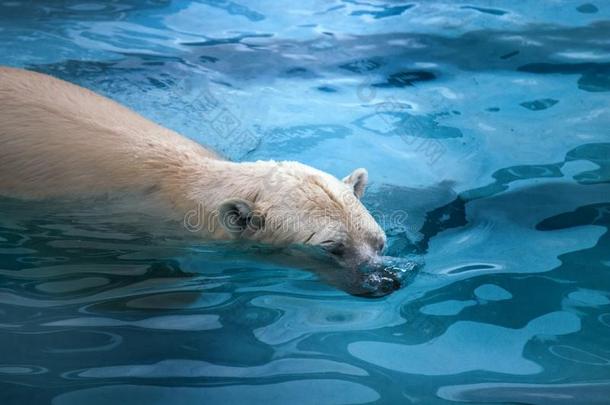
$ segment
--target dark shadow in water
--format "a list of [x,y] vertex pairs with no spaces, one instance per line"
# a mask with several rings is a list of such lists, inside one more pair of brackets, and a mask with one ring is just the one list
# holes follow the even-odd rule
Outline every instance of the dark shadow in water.
[[[558,63],[556,55],[569,50],[573,53],[607,52],[599,33],[610,31],[610,21],[598,21],[582,27],[568,27],[548,24],[542,25],[531,25],[518,31],[484,29],[471,31],[455,37],[450,37],[426,33],[405,33],[358,35],[341,39],[325,36],[313,40],[301,42],[274,39],[267,43],[258,41],[250,45],[246,39],[240,43],[256,52],[244,53],[228,47],[206,47],[200,51],[217,59],[214,70],[240,82],[254,79],[258,82],[265,79],[272,80],[281,75],[282,70],[298,67],[312,72],[325,73],[340,69],[359,75],[385,76],[385,80],[374,85],[385,87],[402,87],[433,80],[448,72],[433,71],[409,68],[417,62],[434,62],[442,70],[452,66],[465,71],[476,71],[513,70],[541,74],[580,74],[579,89],[586,91],[610,91],[610,65],[605,63],[588,62]],[[316,57],[310,61],[299,61],[299,66],[289,57],[289,53],[306,53]],[[239,57],[240,64],[233,63]],[[370,49],[374,49],[375,53],[371,55]]]
[[383,88],[389,87],[400,88],[411,86],[413,86],[418,82],[422,82],[431,81],[437,78],[434,73],[426,71],[419,71],[415,70],[413,71],[403,71],[389,75],[386,82],[373,84],[373,86]]
[[[450,74],[453,67],[466,71],[492,72],[496,70],[517,71],[539,74],[560,74],[581,75],[578,85],[581,90],[595,92],[610,91],[610,64],[606,62],[557,62],[557,55],[568,50],[573,54],[608,53],[599,33],[610,32],[610,21],[598,21],[582,27],[568,27],[548,24],[528,26],[518,31],[484,29],[467,32],[456,37],[425,33],[403,33],[360,35],[341,37],[321,34],[319,38],[306,41],[285,40],[274,37],[271,33],[243,34],[229,38],[183,43],[190,48],[186,51],[168,49],[161,55],[125,52],[123,61],[108,61],[103,71],[106,75],[111,68],[135,70],[162,65],[167,69],[188,71],[198,70],[225,85],[238,88],[251,81],[259,84],[289,75],[293,79],[300,77],[304,80],[335,74],[342,76],[346,73],[361,76],[375,86],[400,88],[436,80]],[[91,67],[100,62],[82,61],[67,61],[52,65],[31,66],[36,69],[61,77],[78,81],[83,74],[92,74]],[[438,67],[434,71],[414,68],[417,62],[435,63]],[[293,54],[309,54],[311,59],[294,61]],[[248,47],[252,52],[244,52],[238,47]]]
[[[564,213],[551,217],[545,219],[536,225],[537,230],[545,231],[570,228],[573,227],[587,225],[600,225],[610,229],[610,202],[606,203],[601,203],[582,206],[571,212]],[[610,200],[610,193],[608,197]]]
[[[400,257],[407,254],[420,253],[419,244],[428,232],[429,228],[433,226],[429,222],[434,223],[429,217],[439,210],[443,210],[457,198],[452,182],[446,181],[433,186],[424,188],[399,187],[386,185],[382,185],[377,189],[369,191],[363,198],[363,202],[384,229],[389,239],[387,254],[391,256]],[[443,215],[439,213],[439,219]],[[437,232],[440,232],[440,224]]]
[[[552,231],[590,225],[603,227],[607,230],[599,239],[595,246],[574,252],[568,252],[558,257],[563,264],[554,272],[563,280],[570,280],[581,288],[588,288],[592,290],[603,291],[610,291],[610,185],[608,185],[608,202],[583,205],[570,212],[563,213],[546,218],[536,224],[536,229],[542,231]],[[597,336],[607,336],[607,329],[598,330]],[[586,303],[581,307],[587,307]],[[596,307],[595,302],[591,306]],[[596,323],[595,328],[600,326]]]
[[[384,197],[378,201],[390,201],[390,204],[375,208],[383,212],[390,212],[397,209],[405,209],[409,214],[415,213],[414,217],[409,219],[401,242],[396,242],[402,252],[422,254],[426,252],[431,238],[448,229],[463,227],[467,225],[466,209],[469,202],[480,199],[489,199],[508,190],[512,182],[529,179],[544,178],[563,178],[561,169],[565,163],[577,160],[590,161],[600,168],[580,173],[574,176],[576,183],[556,183],[533,185],[518,191],[514,191],[497,201],[507,201],[500,209],[507,215],[511,215],[511,201],[522,201],[521,193],[548,195],[548,205],[566,195],[578,195],[580,191],[579,185],[610,184],[610,147],[610,143],[593,143],[578,146],[567,153],[563,162],[549,164],[513,166],[496,171],[492,176],[496,181],[485,186],[465,191],[456,196],[450,183],[442,183],[437,187],[427,191],[432,193],[429,198],[421,198],[426,195],[426,189],[418,191],[393,187],[383,192]],[[425,201],[426,210],[423,214],[413,205],[413,201]],[[432,209],[437,201],[441,201],[451,195],[455,196],[451,201]],[[512,219],[517,222],[522,220],[517,211]],[[392,197],[400,196],[397,200]]]
[[610,91],[610,63],[592,63],[542,63],[528,64],[518,67],[519,71],[541,74],[577,74],[582,75],[578,81],[578,85],[581,90],[592,92],[603,92]]

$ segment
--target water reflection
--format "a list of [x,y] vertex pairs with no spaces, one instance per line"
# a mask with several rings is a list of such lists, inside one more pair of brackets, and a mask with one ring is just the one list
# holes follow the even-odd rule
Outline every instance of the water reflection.
[[[254,2],[63,2],[5,2],[0,5],[0,62],[54,74],[104,94],[236,160],[291,159],[311,164],[339,176],[361,165],[368,168],[373,184],[364,201],[380,218],[399,209],[409,214],[403,224],[386,224],[391,260],[412,262],[417,269],[402,289],[375,301],[354,297],[341,290],[349,276],[312,263],[298,253],[201,242],[173,234],[172,225],[128,215],[106,215],[107,204],[55,209],[46,205],[0,201],[0,403],[21,404],[25,397],[36,403],[236,403],[245,402],[286,403],[426,403],[447,402],[604,403],[609,395],[610,259],[610,147],[607,130],[610,120],[606,97],[610,74],[606,34],[610,27],[608,11],[601,3],[576,4],[527,2],[499,7],[480,1],[459,4],[420,2],[405,4],[345,0],[323,6],[306,1],[287,14],[285,6]],[[213,122],[224,109],[240,121],[239,131],[219,131]]]
[[[367,386],[347,381],[327,379],[303,379],[298,381],[280,382],[273,384],[251,385],[235,385],[228,387],[191,387],[185,386],[171,387],[140,385],[109,385],[73,391],[58,396],[53,399],[53,403],[60,405],[88,403],[93,405],[127,401],[136,404],[160,404],[175,401],[185,404],[198,404],[204,401],[213,403],[238,402],[245,398],[254,403],[284,404],[292,401],[296,398],[300,398],[299,402],[305,404],[317,404],[318,398],[326,398],[328,404],[361,404],[373,402],[379,399],[379,394]],[[316,392],[316,398],[310,396],[311,392]],[[338,392],[342,393],[341,398],[336,397]],[[270,392],[274,393],[271,397]]]
[[537,405],[550,404],[554,405],[571,404],[577,402],[592,404],[606,404],[610,388],[610,382],[603,381],[599,382],[570,384],[532,384],[500,383],[476,384],[460,386],[452,386],[442,387],[437,394],[442,398],[453,401],[466,402],[490,402],[499,403],[508,402],[525,403]]
[[[535,319],[522,329],[511,329],[489,324],[464,321],[457,322],[450,326],[445,333],[433,341],[418,345],[404,345],[393,343],[362,341],[351,343],[348,347],[349,352],[355,357],[379,366],[404,373],[426,375],[436,375],[457,374],[478,370],[516,375],[539,374],[543,369],[536,363],[522,356],[525,344],[536,335],[559,335],[577,332],[580,328],[580,319],[573,314],[565,312],[554,312]],[[490,352],[492,346],[501,347],[501,351]],[[487,351],[481,351],[480,347],[486,347]]]

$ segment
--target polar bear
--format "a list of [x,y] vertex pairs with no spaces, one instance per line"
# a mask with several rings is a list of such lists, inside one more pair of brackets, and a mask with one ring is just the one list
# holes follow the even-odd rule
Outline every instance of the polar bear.
[[56,199],[104,196],[137,195],[139,201],[146,201],[162,207],[167,218],[182,220],[206,239],[243,239],[279,246],[298,244],[315,246],[323,249],[342,266],[353,268],[375,260],[384,248],[386,237],[381,228],[360,201],[367,183],[367,171],[359,168],[342,180],[300,163],[267,161],[239,162],[228,161],[191,140],[156,124],[111,100],[80,87],[44,74],[0,66],[0,195],[24,199]]

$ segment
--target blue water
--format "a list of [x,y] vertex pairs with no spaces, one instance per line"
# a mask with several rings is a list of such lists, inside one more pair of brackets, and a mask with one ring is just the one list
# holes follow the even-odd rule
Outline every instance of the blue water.
[[364,203],[381,218],[389,239],[388,255],[397,258],[416,257],[425,263],[400,291],[379,299],[356,298],[273,250],[203,243],[143,230],[134,217],[106,217],[103,208],[54,209],[3,199],[0,217],[0,404],[209,404],[512,403],[543,404],[610,403],[610,3],[603,1],[359,1],[233,1],[166,2],[0,1],[0,63],[46,72],[97,91],[236,160],[295,159],[342,177],[358,167],[368,168],[371,182]]

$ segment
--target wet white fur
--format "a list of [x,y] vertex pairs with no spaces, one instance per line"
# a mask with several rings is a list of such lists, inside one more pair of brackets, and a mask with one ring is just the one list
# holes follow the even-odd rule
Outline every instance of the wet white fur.
[[[348,247],[349,262],[360,262],[374,256],[376,247],[386,236],[359,200],[364,190],[367,175],[365,169],[359,169],[342,181],[326,173],[296,162],[257,161],[239,163],[228,161],[198,144],[145,118],[113,101],[83,88],[47,75],[0,66],[0,195],[23,199],[80,198],[105,196],[136,195],[139,201],[162,207],[167,218],[180,220],[199,208],[203,222],[199,231],[203,238],[224,239],[237,237],[218,223],[218,216],[213,215],[228,201],[246,201],[248,209],[256,211],[269,224],[281,223],[295,225],[272,229],[268,225],[236,236],[279,245],[298,243],[318,244],[326,240],[339,240]],[[314,218],[323,217],[326,221],[310,221]]]

